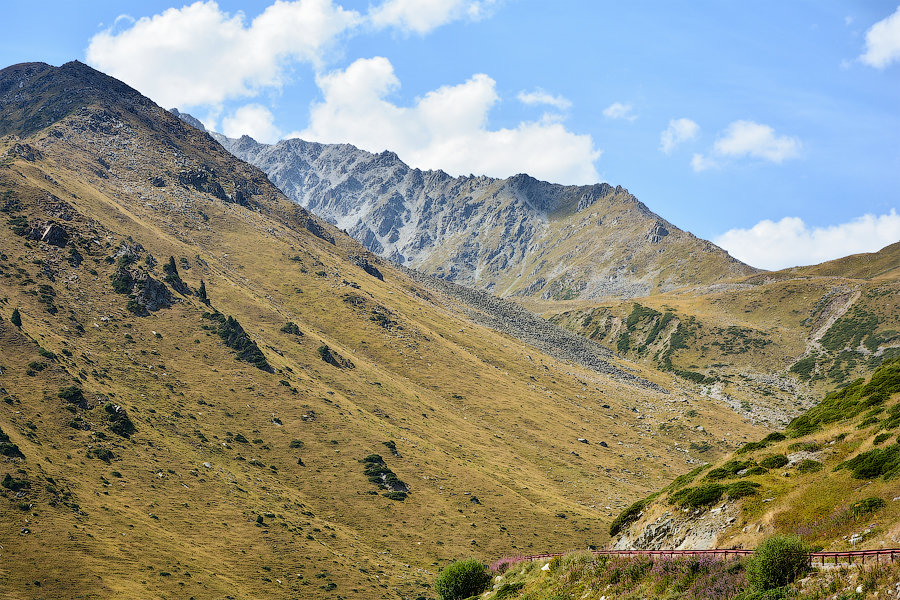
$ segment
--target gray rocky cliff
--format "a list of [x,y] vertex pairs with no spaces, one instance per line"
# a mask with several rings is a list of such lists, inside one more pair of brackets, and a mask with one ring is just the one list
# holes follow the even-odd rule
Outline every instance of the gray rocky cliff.
[[246,136],[234,140],[213,132],[212,136],[234,155],[262,169],[287,196],[310,211],[347,232],[374,253],[405,266],[452,281],[504,296],[518,295],[552,299],[638,296],[688,285],[705,285],[725,278],[749,274],[755,270],[731,258],[723,250],[680,229],[656,215],[623,188],[604,183],[587,186],[567,186],[542,182],[522,173],[504,180],[483,176],[454,177],[442,171],[424,171],[407,166],[394,152],[370,153],[347,144],[323,144],[290,138],[269,146]]

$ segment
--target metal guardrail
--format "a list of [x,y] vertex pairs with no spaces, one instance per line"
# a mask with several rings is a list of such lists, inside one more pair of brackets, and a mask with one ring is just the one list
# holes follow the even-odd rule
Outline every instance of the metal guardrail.
[[[843,562],[853,565],[856,558],[858,564],[865,565],[867,558],[872,559],[878,564],[883,557],[888,557],[890,562],[900,561],[900,549],[879,549],[875,550],[824,552],[816,552],[808,554],[811,565],[818,564],[825,565],[830,558],[836,564]],[[707,550],[591,550],[592,555],[621,556],[695,556],[710,555],[723,558],[752,555],[754,551],[747,549],[711,549]],[[543,559],[550,559],[564,555],[564,553],[544,554],[501,558],[491,564],[490,568],[496,572],[503,571],[511,565],[521,562]]]

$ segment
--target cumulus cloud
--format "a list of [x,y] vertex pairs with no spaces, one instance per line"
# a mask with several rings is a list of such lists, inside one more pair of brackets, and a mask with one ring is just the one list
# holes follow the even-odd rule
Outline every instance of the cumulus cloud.
[[738,120],[730,124],[722,136],[717,139],[714,146],[714,150],[718,155],[738,158],[748,156],[773,162],[780,163],[787,159],[794,158],[799,155],[801,144],[798,139],[786,136],[776,136],[773,127],[749,121]]
[[825,227],[809,227],[799,217],[786,217],[777,222],[766,220],[761,221],[749,229],[732,229],[714,239],[715,243],[725,249],[733,256],[751,265],[768,269],[779,269],[792,266],[814,264],[862,252],[873,252],[900,240],[900,216],[893,209],[887,214],[878,216],[867,214],[846,223]]
[[629,104],[626,104],[615,102],[602,111],[604,116],[611,119],[622,119],[630,121],[633,121],[638,117],[631,112],[633,107]]
[[276,1],[247,25],[242,12],[231,15],[221,10],[215,1],[209,0],[178,8],[171,8],[160,14],[139,19],[123,30],[107,29],[92,37],[86,52],[87,63],[128,83],[164,106],[195,106],[220,103],[229,98],[253,96],[266,87],[280,87],[286,79],[286,67],[291,60],[319,64],[323,54],[338,37],[361,24],[362,17],[357,12],[345,10],[328,0]]
[[897,10],[891,15],[873,25],[866,33],[866,52],[860,56],[860,60],[864,63],[879,69],[885,68],[895,61],[900,61],[900,5]]
[[516,128],[488,129],[488,112],[499,101],[495,81],[486,75],[478,73],[462,84],[441,87],[426,94],[410,106],[399,106],[385,98],[401,86],[387,58],[358,59],[346,69],[321,75],[316,79],[324,98],[311,106],[309,127],[296,135],[309,140],[329,143],[348,142],[373,152],[391,149],[412,166],[428,169],[442,169],[454,174],[476,173],[502,177],[524,172],[540,178],[562,183],[581,184],[597,182],[600,178],[593,164],[600,154],[589,135],[576,135],[552,119],[520,123]]
[[464,18],[475,20],[483,18],[490,12],[491,7],[495,4],[495,0],[387,0],[382,4],[370,10],[369,18],[371,22],[376,28],[394,27],[407,32],[425,34],[444,24]]
[[689,118],[670,119],[667,129],[661,133],[660,142],[660,147],[661,151],[667,154],[671,153],[677,146],[686,141],[692,140],[696,138],[700,128],[698,124]]
[[237,138],[243,135],[248,135],[258,141],[265,143],[275,143],[280,139],[281,131],[275,126],[274,117],[269,109],[259,104],[249,104],[239,108],[231,115],[223,118],[222,133],[229,137]]
[[539,88],[530,92],[520,91],[516,98],[522,103],[528,105],[547,105],[552,106],[560,110],[565,110],[571,107],[571,101],[560,95],[555,96]]
[[696,172],[701,172],[710,169],[719,167],[718,163],[714,160],[700,153],[694,153],[691,162],[692,169]]

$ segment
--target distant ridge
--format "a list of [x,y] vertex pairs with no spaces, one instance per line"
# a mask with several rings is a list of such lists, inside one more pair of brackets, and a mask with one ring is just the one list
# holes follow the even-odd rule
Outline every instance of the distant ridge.
[[698,239],[652,212],[624,188],[605,183],[586,186],[566,186],[540,181],[522,173],[504,180],[483,176],[453,177],[442,171],[424,171],[408,167],[393,151],[373,154],[347,144],[324,144],[292,139],[266,146],[245,135],[237,140],[212,133],[230,152],[265,171],[289,198],[346,231],[373,252],[408,267],[472,287],[481,288],[501,296],[522,296],[549,299],[637,297],[687,286],[702,286],[759,272],[708,241]]

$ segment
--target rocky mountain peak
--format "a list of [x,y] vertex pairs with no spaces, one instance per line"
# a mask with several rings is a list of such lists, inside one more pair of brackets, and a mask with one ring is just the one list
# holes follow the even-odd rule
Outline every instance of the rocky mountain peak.
[[603,183],[585,186],[567,186],[542,181],[523,173],[504,179],[473,175],[453,177],[441,171],[424,171],[409,167],[393,152],[370,153],[348,144],[323,144],[293,139],[266,146],[248,138],[232,139],[216,134],[216,139],[235,155],[261,168],[292,200],[348,232],[371,251],[400,264],[459,283],[505,295],[521,295],[551,298],[631,297],[688,285],[705,285],[726,278],[754,273],[754,269],[732,259],[724,251],[683,231],[652,212],[624,187]]

